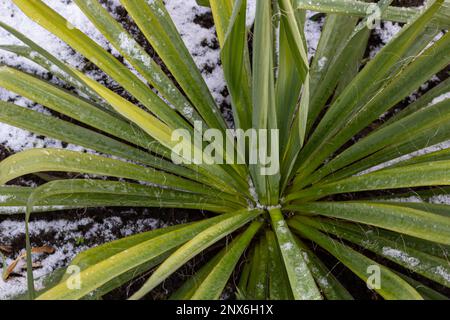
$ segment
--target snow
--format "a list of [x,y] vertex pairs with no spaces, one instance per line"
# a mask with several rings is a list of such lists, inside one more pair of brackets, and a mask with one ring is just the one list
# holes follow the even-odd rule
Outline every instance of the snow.
[[315,53],[317,49],[320,38],[322,28],[323,24],[323,19],[320,19],[320,21],[313,21],[311,18],[318,13],[311,11],[306,11],[305,35],[307,41],[308,51],[308,57],[310,61]]
[[119,36],[120,43],[120,47],[123,51],[126,54],[132,57],[141,61],[146,67],[150,67],[151,63],[150,59],[146,56],[141,55],[138,46],[137,42],[131,37],[130,37],[128,33],[122,32]]
[[0,194],[0,203],[4,203],[9,200],[13,198],[13,196],[1,196]]
[[186,46],[193,57],[196,64],[200,70],[212,70],[209,72],[202,72],[203,76],[209,88],[218,104],[221,104],[225,99],[221,93],[225,87],[225,82],[223,72],[219,66],[220,56],[220,48],[213,49],[215,41],[217,41],[214,27],[207,29],[193,22],[197,16],[205,15],[210,12],[210,8],[201,7],[197,5],[195,0],[188,0],[184,1],[174,0],[167,0],[166,7],[176,26]]
[[399,198],[389,200],[391,201],[405,203],[421,203],[424,201],[419,197],[415,196],[410,196],[412,197],[403,198]]
[[[75,66],[82,66],[84,60],[78,55],[73,53],[73,51],[59,39],[32,21],[27,17],[15,6],[11,0],[0,0],[0,6],[2,9],[0,17],[1,21],[18,30],[26,35],[31,39],[59,58],[64,60]],[[63,1],[59,0],[45,0],[44,2],[53,8],[57,12],[64,16],[74,27],[78,28],[99,44],[106,48],[110,48],[110,46],[101,34],[84,15],[74,2]],[[21,42],[1,28],[0,33],[0,37],[2,44],[21,44]],[[14,62],[15,57],[8,54],[8,63]],[[35,67],[30,67],[29,62],[23,64],[34,72]]]
[[439,96],[434,99],[433,100],[430,104],[429,106],[431,106],[442,102],[448,99],[450,99],[450,92],[448,92]]
[[408,254],[400,250],[388,247],[383,247],[382,252],[384,256],[392,258],[402,262],[412,268],[416,267],[420,265],[420,260],[414,257],[409,256]]
[[389,21],[385,21],[384,23],[383,21],[383,27],[379,26],[380,27],[376,28],[376,33],[380,38],[383,43],[386,44],[398,33],[399,33],[402,27],[397,23]]
[[400,162],[408,160],[415,157],[446,149],[450,148],[450,140],[443,142],[411,153],[386,162],[373,167],[361,172],[357,174],[359,176],[374,172],[391,166]]
[[383,46],[390,42],[391,39],[395,37],[400,31],[402,27],[397,23],[389,21],[385,21],[376,27],[374,31],[376,35],[380,38],[381,42],[381,44],[375,47],[372,47],[370,53],[370,57],[372,58],[380,51]]
[[[277,225],[277,230],[279,234],[287,234],[289,233],[289,229],[285,221],[284,220],[280,220]],[[288,246],[290,247],[291,244],[289,242]]]
[[439,204],[443,204],[450,205],[450,195],[446,194],[448,195],[439,195],[431,197],[429,200],[430,203]]
[[[69,63],[75,67],[82,68],[85,64],[83,58],[79,55],[74,53],[67,45],[44,29],[29,19],[13,4],[11,0],[0,0],[0,20],[24,34],[54,55],[58,58]],[[4,124],[0,124],[0,144],[4,144],[8,148],[15,152],[27,149],[39,147],[47,147],[62,148],[62,142],[54,139],[40,137],[27,131],[23,130]],[[68,19],[70,24],[80,29],[105,48],[110,48],[106,41],[81,12],[73,2],[54,0],[47,0],[45,2]],[[34,63],[6,52],[0,50],[0,63],[6,63],[13,67],[18,67],[22,70],[41,76],[46,75],[46,70]],[[0,99],[14,103],[35,110],[45,110],[42,106],[36,105],[30,101],[0,88]],[[6,31],[0,28],[0,44],[17,45],[22,45],[22,43]],[[84,150],[74,146],[68,146],[69,149],[73,149]]]
[[191,119],[193,116],[194,111],[193,107],[187,106],[183,108],[183,114],[186,118]]
[[446,269],[441,266],[435,268],[434,272],[439,276],[443,278],[445,281],[450,282],[450,275]]
[[[37,280],[35,285],[39,289],[42,285],[42,281],[44,276],[59,268],[66,266],[77,254],[90,248],[108,242],[134,234],[154,229],[163,226],[160,220],[149,218],[137,218],[124,221],[122,217],[117,216],[105,217],[100,223],[90,217],[83,218],[75,221],[70,221],[63,219],[47,221],[45,220],[37,220],[30,222],[30,232],[33,239],[38,239],[43,236],[48,235],[52,235],[52,240],[45,244],[55,249],[54,254],[44,255],[34,255],[34,261],[39,262],[41,266],[34,271],[34,275]],[[9,279],[5,281],[0,278],[0,300],[7,299],[18,295],[24,293],[26,286],[26,271],[24,270],[25,262],[21,261],[15,268],[15,274]],[[7,245],[23,240],[24,234],[24,225],[23,221],[11,220],[7,219],[0,222],[0,244]],[[2,262],[9,266],[20,253],[20,252],[15,255],[9,255],[4,262],[0,260],[2,265]],[[125,212],[125,214],[131,214],[135,212]]]
[[328,61],[328,58],[327,57],[323,57],[319,59],[318,63],[319,71],[321,71],[324,67]]
[[251,27],[253,25],[256,13],[256,1],[258,0],[247,0],[247,19],[246,23],[247,27]]
[[284,243],[281,247],[282,251],[288,251],[293,249],[294,247],[293,243],[287,242],[288,243]]

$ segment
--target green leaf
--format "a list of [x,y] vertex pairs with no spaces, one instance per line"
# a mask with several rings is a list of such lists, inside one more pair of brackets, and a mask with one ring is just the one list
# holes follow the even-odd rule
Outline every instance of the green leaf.
[[417,250],[410,248],[405,244],[396,242],[385,238],[383,230],[378,230],[378,233],[368,231],[372,230],[361,226],[352,225],[325,220],[319,220],[300,217],[296,219],[301,223],[305,223],[324,232],[335,235],[337,237],[351,242],[377,254],[429,279],[433,280],[445,286],[449,287],[450,264],[444,259],[432,256]]
[[295,113],[300,96],[302,84],[301,78],[296,66],[295,59],[291,51],[285,31],[284,20],[280,21],[279,33],[278,76],[276,83],[275,93],[276,95],[276,108],[277,112],[278,128],[280,131],[280,151],[282,155],[287,146],[289,139],[297,138],[299,140],[297,135],[288,136],[292,125],[295,120]]
[[[137,245],[155,238],[168,232],[178,230],[188,225],[179,225],[158,229],[117,240],[90,249],[79,254],[71,261],[70,266],[77,267],[82,271],[87,269],[111,257]],[[174,250],[172,250],[164,254],[159,258],[146,263],[123,274],[115,278],[101,287],[85,296],[84,299],[99,298],[126,283],[159,264]],[[67,282],[70,276],[70,275],[66,273],[57,284]]]
[[[244,263],[241,272],[238,285],[237,286],[237,291],[236,296],[237,300],[244,300],[250,298],[251,298],[249,294],[248,293],[247,287],[249,280],[252,264],[251,266],[251,261],[247,259]],[[255,250],[255,246],[254,246],[252,251],[251,252],[251,256]]]
[[[328,175],[344,167],[385,148],[399,143],[403,143],[417,139],[421,137],[425,138],[442,130],[445,131],[445,124],[450,122],[450,99],[427,108],[424,108],[398,120],[373,132],[350,147],[337,156],[317,171],[301,184],[304,185],[311,183],[316,183]],[[419,163],[412,160],[410,162],[402,161],[401,165]],[[372,164],[374,165],[379,164],[380,162]],[[333,175],[329,178],[333,179]]]
[[89,19],[110,42],[153,87],[157,89],[159,93],[166,98],[171,105],[175,107],[177,111],[193,124],[196,121],[202,121],[198,114],[183,94],[178,89],[175,85],[161,69],[159,66],[133,38],[108,12],[98,1],[75,1],[77,5]]
[[309,63],[306,51],[306,46],[304,42],[304,35],[302,37],[303,27],[298,25],[298,23],[293,6],[292,5],[291,0],[278,0],[278,4],[280,9],[281,19],[284,23],[284,28],[286,38],[287,36],[288,43],[291,49],[291,53],[293,54],[295,63],[301,79],[303,81],[305,80],[309,71]]
[[446,148],[448,149],[444,149],[437,151],[433,152],[424,154],[404,161],[402,161],[389,167],[389,168],[400,167],[419,164],[424,164],[428,162],[441,161],[450,160],[450,148]]
[[[244,130],[251,128],[252,116],[252,100],[250,86],[250,81],[249,62],[247,40],[246,17],[247,0],[239,0],[234,3],[233,13],[230,18],[229,25],[223,44],[221,54],[224,74],[231,97],[233,109],[235,117],[236,128],[241,128]],[[212,5],[215,21],[221,21],[221,14],[217,12],[219,6],[225,6],[230,1],[224,1],[212,1]],[[218,2],[223,2],[223,4],[218,4]]]
[[270,213],[273,228],[277,236],[278,242],[288,276],[293,295],[296,300],[321,300],[322,298],[321,294],[307,265],[303,255],[303,251],[299,248],[283,217],[280,209],[272,209]]
[[[242,190],[242,186],[247,183],[233,171],[227,170],[231,168],[214,164],[217,163],[202,151],[202,143],[197,141],[195,133],[193,139],[182,139],[182,144],[194,155],[194,159],[188,154],[175,153],[175,148],[180,142],[172,140],[173,130],[165,124],[150,114],[126,100],[114,92],[79,72],[77,72],[78,76],[102,97],[111,104],[118,113],[137,125],[144,131],[163,145],[188,163],[194,162],[195,166],[190,165],[202,174],[207,176],[212,180],[211,183],[223,190],[228,190],[231,185],[236,190]],[[200,153],[203,157],[199,164],[196,163],[195,154]],[[230,176],[231,172],[235,175]]]
[[[387,90],[379,90],[379,86],[383,83],[385,78],[396,64],[414,43],[415,36],[419,35],[423,29],[429,22],[442,3],[442,0],[437,0],[421,15],[415,20],[403,28],[400,33],[379,52],[364,68],[347,87],[337,100],[332,104],[308,142],[300,154],[298,160],[300,164],[296,181],[301,181],[310,174],[334,151],[347,141],[348,134],[355,134],[371,122],[370,120],[379,106],[388,107],[381,98],[386,96]],[[411,86],[415,86],[418,78],[416,74],[412,72],[416,67],[420,69],[424,67],[423,61],[430,59],[429,55],[422,55],[423,59],[416,59],[417,63],[411,63],[406,72],[399,72],[399,75],[389,82],[391,90],[397,89],[400,84],[406,87],[396,93],[394,97],[386,97],[392,100],[402,98],[403,90]],[[435,64],[425,70],[425,75],[445,61],[443,55],[444,50],[437,52]],[[347,124],[354,116],[364,117],[364,120],[354,121],[351,126]],[[410,83],[402,82],[402,77],[408,79],[409,75],[413,75],[414,82]],[[372,108],[362,113],[362,107]],[[444,44],[442,50],[446,47],[445,40],[438,42]],[[361,100],[370,102],[360,104]],[[381,115],[377,112],[375,118]],[[406,59],[403,63],[410,61]],[[344,133],[338,135],[339,131]],[[441,47],[436,44],[436,48]]]
[[142,207],[151,206],[160,208],[165,207],[178,207],[212,211],[215,212],[228,212],[241,208],[244,204],[238,205],[234,203],[234,199],[222,194],[214,197],[210,197],[197,194],[189,193],[130,183],[96,180],[78,180],[72,179],[49,182],[37,188],[29,195],[28,202],[28,206],[32,207],[46,199],[56,199],[55,204],[64,195],[72,200],[74,205],[81,206],[77,198],[84,203],[89,199],[91,200],[90,208],[97,205],[120,206],[125,204]]
[[144,0],[120,0],[121,4],[123,5],[145,36],[160,58],[162,59],[169,70],[204,120],[209,127],[219,129],[223,131],[226,129],[226,125],[214,100],[199,71],[187,49],[179,33],[171,19],[162,1],[158,0],[149,2]]
[[366,49],[368,40],[370,34],[370,30],[366,29],[359,32],[351,37],[357,21],[357,18],[339,15],[327,15],[325,23],[321,35],[316,53],[314,57],[311,69],[311,82],[312,94],[310,104],[310,112],[308,122],[308,131],[310,131],[315,122],[341,80],[343,79],[342,70],[350,70],[355,69],[354,65],[359,65],[358,60],[353,56],[359,52]]
[[[34,188],[24,187],[4,186],[0,186],[0,216],[6,216],[11,215],[22,214],[26,212],[26,208],[29,195],[33,192]],[[37,204],[33,209],[36,212],[41,212],[58,211],[71,209],[75,207],[72,202],[66,201],[62,201],[65,199],[58,199],[60,200],[57,205],[52,205],[51,203],[43,201]]]
[[[450,36],[445,36],[432,46],[414,61],[406,67],[393,78],[386,87],[368,103],[362,108],[348,121],[343,129],[331,139],[327,140],[327,144],[328,152],[336,150],[352,137],[386,111],[392,106],[399,102],[422,83],[443,68],[448,64],[448,57],[447,53],[450,49]],[[426,119],[417,123],[424,125]],[[447,111],[450,104],[447,100]],[[396,134],[390,137],[398,138]],[[399,131],[399,125],[395,126]],[[351,161],[357,160],[353,157]]]
[[74,27],[64,18],[40,0],[31,1],[23,0],[14,0],[15,4],[29,17],[58,37],[95,64],[118,83],[165,123],[173,128],[189,128],[188,124],[181,117],[150,89],[135,75],[124,65],[119,62],[116,58],[78,29]]
[[[407,156],[408,159],[410,154],[422,149],[447,141],[450,137],[450,122],[443,122],[437,127],[431,127],[422,132],[421,130],[418,135],[412,135],[406,140],[390,145],[359,161],[336,172],[324,179],[321,183],[329,183],[343,179],[356,174],[361,173],[368,169],[379,169],[389,165],[391,160],[395,163],[402,159],[401,156]],[[377,168],[378,165],[383,165]]]
[[366,257],[338,241],[335,241],[319,231],[303,224],[291,220],[290,224],[292,228],[302,236],[307,238],[313,241],[326,250],[334,256],[360,278],[364,281],[368,281],[371,274],[370,267],[376,266],[380,268],[381,285],[380,288],[374,288],[374,290],[386,299],[391,300],[422,300],[421,295],[405,281],[387,268]]
[[[292,60],[295,65],[300,81],[303,85],[303,89],[298,108],[298,113],[296,116],[296,122],[294,126],[294,133],[291,133],[291,137],[294,141],[290,141],[288,145],[294,145],[299,149],[303,146],[306,136],[310,99],[310,74],[308,57],[306,51],[305,38],[303,32],[303,26],[299,24],[299,20],[296,15],[291,0],[279,0],[278,4],[280,11],[282,29],[279,30],[284,34],[280,37],[286,37],[286,41],[290,49],[290,53],[293,58]],[[283,123],[284,127],[287,124]]]
[[[184,193],[158,189],[153,192],[153,197],[149,197],[152,192],[150,187],[146,186],[138,186],[147,190],[147,192],[133,193],[127,194],[125,187],[122,192],[118,187],[116,193],[110,194],[111,190],[103,190],[103,193],[89,192],[95,184],[106,186],[110,184],[115,187],[121,186],[121,183],[92,180],[79,181],[77,180],[64,180],[60,181],[54,181],[47,185],[40,187],[41,198],[34,205],[29,211],[35,212],[54,212],[73,209],[83,208],[106,207],[154,207],[158,208],[163,207],[206,210],[217,212],[224,212],[230,210],[226,208],[239,209],[242,205],[234,205],[232,199],[220,200],[224,195],[213,197],[207,197],[188,193]],[[26,212],[28,201],[30,196],[38,188],[32,188],[5,186],[0,188],[0,216],[4,216],[22,214]],[[85,190],[78,188],[75,194],[75,185],[92,187]],[[163,198],[156,196],[158,193],[168,195]],[[53,194],[46,194],[47,190]]]
[[252,253],[251,268],[248,280],[246,291],[247,296],[245,298],[248,300],[257,300],[262,301],[267,299],[268,295],[268,276],[269,256],[267,250],[267,245],[264,237],[260,237],[258,242],[255,244],[254,249]]
[[252,239],[262,226],[261,222],[255,220],[247,229],[227,247],[223,256],[212,269],[206,278],[202,282],[193,295],[191,299],[194,300],[215,300],[219,299],[221,294],[225,287],[232,273],[240,258],[250,243]]
[[186,168],[176,165],[159,157],[153,155],[115,140],[104,135],[60,119],[34,111],[12,104],[0,101],[0,121],[35,133],[77,145],[103,153],[113,155],[121,158],[139,162],[146,165],[189,178],[195,180],[202,177]]
[[[365,50],[370,32],[367,30],[362,30],[350,38],[350,35],[353,30],[356,20],[348,17],[329,17],[326,22],[321,37],[313,62],[310,73],[310,92],[307,124],[305,118],[300,118],[298,114],[294,123],[293,132],[300,131],[303,125],[306,128],[301,130],[309,134],[314,123],[335,90],[337,84],[342,74],[343,65],[355,63],[353,55],[360,50]],[[303,142],[298,138],[296,134],[291,135],[291,139],[287,151],[283,157],[283,165],[282,170],[283,176],[282,187],[283,191],[300,164],[298,160],[299,152],[303,146]],[[342,31],[338,33],[334,32],[337,28]],[[347,70],[352,69],[347,66]]]
[[64,281],[38,297],[38,300],[72,300],[79,299],[96,290],[109,282],[115,278],[146,263],[149,263],[160,256],[176,248],[207,228],[234,215],[230,214],[216,217],[199,222],[174,230],[168,230],[149,240],[141,242],[91,265],[84,270],[79,274],[82,284],[80,290],[70,290]]
[[[271,141],[269,133],[271,129],[277,129],[274,82],[273,37],[273,27],[266,21],[271,21],[272,12],[271,3],[268,1],[258,1],[256,8],[256,15],[253,46],[253,82],[252,86],[253,106],[253,128],[259,130],[267,130],[267,145],[276,144],[276,150],[280,149],[276,141]],[[263,167],[259,161],[259,164],[250,166],[253,181],[260,203],[267,205],[276,205],[278,202],[279,193],[278,186],[279,174],[268,176],[261,174]],[[261,134],[259,135],[258,144],[250,147],[251,148],[264,149],[264,146],[260,147],[261,138],[265,131]]]
[[288,202],[292,200],[314,200],[322,198],[329,195],[345,193],[387,189],[396,189],[414,187],[441,185],[450,185],[450,160],[445,161],[439,161],[423,163],[390,169],[390,168],[360,176],[355,176],[347,179],[316,186],[291,194],[284,201]]
[[55,171],[60,172],[76,172],[99,175],[132,179],[139,181],[144,181],[162,186],[170,187],[174,189],[190,191],[196,193],[213,192],[203,185],[173,175],[149,168],[145,168],[134,164],[95,155],[85,154],[73,151],[54,149],[31,149],[11,156],[0,163],[0,184],[4,184],[9,181],[26,174],[37,172]]
[[353,298],[350,294],[336,278],[332,273],[316,255],[300,240],[296,239],[298,246],[304,251],[303,255],[305,260],[321,291],[327,300],[353,300]]
[[431,105],[435,99],[441,96],[450,91],[450,78],[448,78],[441,82],[435,87],[431,89],[415,101],[389,119],[382,126],[386,126],[407,116]]
[[400,233],[443,244],[450,245],[450,218],[420,210],[381,203],[373,202],[317,202],[298,205],[294,205],[287,208],[294,211],[320,215],[355,222],[371,225]]
[[417,290],[422,296],[425,300],[449,300],[446,296],[422,284],[422,283],[402,274],[398,273],[397,274],[401,277]]
[[79,90],[84,93],[94,101],[109,111],[111,109],[107,104],[103,103],[102,99],[92,91],[84,85],[82,81],[74,74],[69,66],[55,57],[43,48],[17,30],[5,24],[0,21],[0,26],[29,47],[19,46],[1,46],[3,50],[7,50],[16,54],[23,56],[37,63],[67,83],[72,85]]
[[258,210],[249,211],[245,210],[236,213],[232,217],[228,217],[215,224],[197,235],[179,249],[167,259],[163,263],[152,275],[147,281],[131,298],[131,300],[137,300],[143,298],[146,294],[152,290],[183,265],[207,248],[236,230],[255,218],[262,213]]
[[234,8],[240,10],[240,6],[236,7],[233,0],[212,0],[208,2],[208,6],[210,6],[212,14],[213,14],[214,22],[216,29],[218,39],[221,46],[223,48],[227,35],[228,31],[230,28],[231,22],[231,18],[233,14]]
[[[370,5],[371,4],[363,1],[347,0],[314,0],[310,1],[299,1],[297,9],[301,9],[334,14],[341,14],[350,15],[358,17],[366,17]],[[422,8],[410,8],[406,7],[390,6],[382,13],[381,18],[383,20],[387,20],[404,23],[410,22],[417,14],[421,12]],[[444,2],[442,9],[436,16],[436,27],[440,29],[449,29],[450,7],[449,2]]]
[[35,77],[11,68],[4,66],[0,68],[0,86],[21,95],[47,107],[52,110],[59,112],[92,127],[96,128],[112,135],[153,151],[157,153],[161,153],[161,147],[153,147],[157,142],[135,126],[124,120],[116,117],[98,108],[90,103],[75,96],[57,87]]
[[210,7],[210,0],[196,0],[196,3],[201,6]]
[[226,248],[224,248],[215,256],[211,259],[197,272],[186,280],[183,285],[172,294],[169,299],[172,300],[189,300],[196,291],[199,286],[200,286],[216,265],[218,261],[222,259],[226,252]]
[[270,230],[266,230],[266,238],[267,248],[269,253],[268,280],[269,293],[268,297],[272,300],[291,300],[293,296],[289,283],[289,281],[281,254],[280,249],[278,245],[276,236],[274,232]]
[[[367,226],[358,225],[358,227],[368,228],[367,232],[370,233],[381,234],[382,232],[384,238],[397,243],[401,243],[405,246],[412,249],[423,252],[436,257],[446,260],[450,253],[450,246],[443,245],[414,237],[413,237],[386,230],[382,230],[378,228]],[[428,211],[423,208],[419,208],[425,211]],[[410,205],[407,202],[406,205]],[[347,225],[350,223],[346,223]]]

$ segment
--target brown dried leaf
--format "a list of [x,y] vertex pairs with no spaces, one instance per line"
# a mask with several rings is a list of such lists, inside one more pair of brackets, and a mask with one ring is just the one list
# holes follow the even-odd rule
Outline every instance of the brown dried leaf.
[[[25,252],[21,254],[8,266],[3,275],[3,280],[6,281],[10,276],[20,261],[26,258],[26,252]],[[55,249],[51,247],[47,246],[42,246],[44,247],[40,247],[32,248],[32,251],[31,249],[32,254],[42,254],[44,253],[51,254],[55,252]],[[33,267],[38,267],[38,265],[34,263]]]
[[9,278],[11,274],[14,270],[19,262],[26,257],[26,253],[23,253],[20,255],[8,266],[3,275],[3,280],[5,281]]
[[12,251],[12,247],[8,246],[0,245],[0,251],[6,253],[11,253]]
[[44,247],[40,247],[32,248],[32,253],[37,254],[47,253],[48,254],[53,254],[55,251],[55,249],[51,247],[47,246],[42,246]]

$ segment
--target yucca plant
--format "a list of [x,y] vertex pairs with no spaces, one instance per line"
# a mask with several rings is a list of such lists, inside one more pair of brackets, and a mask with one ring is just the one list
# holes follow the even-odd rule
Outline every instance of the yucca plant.
[[[35,188],[1,186],[0,213],[26,213],[26,223],[34,212],[105,206],[197,209],[206,212],[207,219],[135,235],[85,251],[73,260],[70,266],[79,268],[80,287],[68,287],[69,274],[53,274],[53,284],[36,293],[31,269],[31,254],[27,255],[29,296],[40,299],[76,299],[99,298],[139,276],[149,274],[148,280],[130,299],[142,299],[197,255],[219,245],[223,248],[170,297],[174,299],[218,299],[231,279],[235,279],[238,299],[353,299],[321,259],[326,251],[364,281],[369,281],[377,267],[380,285],[372,288],[385,299],[441,299],[446,297],[416,279],[426,279],[450,288],[450,206],[426,202],[431,196],[448,194],[450,182],[450,148],[393,163],[389,161],[450,139],[450,100],[438,98],[450,90],[448,79],[397,113],[395,106],[449,64],[450,34],[434,39],[450,25],[448,1],[428,1],[424,7],[407,9],[390,6],[392,1],[381,0],[378,4],[382,19],[406,23],[400,32],[371,60],[363,59],[370,33],[367,12],[369,3],[346,0],[258,0],[253,30],[246,28],[246,0],[212,0],[200,2],[211,7],[221,51],[222,63],[237,129],[279,130],[279,141],[266,136],[280,161],[280,169],[274,174],[262,174],[263,164],[232,163],[238,149],[216,148],[214,154],[203,153],[203,143],[184,141],[181,149],[172,138],[176,129],[193,136],[207,129],[216,129],[228,142],[234,140],[221,113],[161,0],[120,0],[168,71],[164,71],[97,0],[75,0],[78,6],[141,77],[136,74],[40,0],[12,0],[25,14],[65,42],[104,72],[135,99],[128,100],[55,57],[21,33],[2,23],[0,25],[23,42],[22,46],[0,46],[46,68],[75,90],[69,91],[7,66],[0,66],[0,85],[73,120],[69,121],[0,101],[0,121],[99,152],[92,154],[53,149],[28,150],[9,157],[0,164],[0,185],[23,175],[44,172],[73,172],[94,175],[85,179],[60,179]],[[326,20],[315,56],[309,63],[304,33],[305,8],[326,13]],[[202,153],[211,162],[195,161],[180,149]],[[381,124],[378,119],[390,110],[390,118]],[[424,202],[409,201],[412,195]],[[31,252],[29,235],[26,249]]]

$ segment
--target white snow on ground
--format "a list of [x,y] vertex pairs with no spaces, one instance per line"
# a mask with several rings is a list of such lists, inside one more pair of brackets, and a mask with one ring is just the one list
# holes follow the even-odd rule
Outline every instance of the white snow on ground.
[[385,21],[379,25],[375,28],[375,34],[378,35],[381,40],[382,43],[375,47],[372,47],[370,53],[370,57],[372,58],[380,51],[382,47],[388,43],[401,29],[401,26],[397,23],[389,21]]
[[225,86],[223,71],[218,66],[220,58],[220,49],[210,49],[216,40],[215,29],[214,27],[207,29],[195,23],[196,16],[200,16],[210,12],[210,8],[201,7],[197,5],[195,0],[187,0],[183,1],[177,0],[167,0],[166,6],[174,22],[194,60],[200,70],[204,70],[208,67],[211,72],[203,72],[203,76],[215,99],[219,104],[223,102],[224,98],[221,93]]
[[309,11],[307,11],[306,14],[305,33],[308,49],[308,58],[311,60],[315,53],[320,39],[321,31],[323,25],[323,21],[320,21],[321,19],[318,21],[314,21],[310,19],[317,14],[317,12]]
[[[0,0],[0,21],[7,24],[21,32],[60,59],[67,62],[76,67],[83,68],[83,60],[81,56],[74,53],[66,44],[32,21],[27,17],[13,4],[11,0]],[[62,148],[61,142],[54,139],[39,137],[31,133],[21,129],[15,128],[5,124],[0,124],[0,144],[4,144],[8,148],[15,152],[35,147],[51,147]],[[106,48],[110,48],[103,37],[93,26],[73,2],[69,3],[59,0],[46,0],[45,2],[58,12],[68,19],[71,24],[86,33],[98,43]],[[19,67],[23,70],[42,76],[46,73],[46,70],[34,63],[10,53],[0,50],[0,63],[4,62],[13,67]],[[0,88],[0,100],[9,101],[25,107],[31,107],[32,103],[28,100]],[[0,28],[0,44],[17,45],[22,45],[22,43],[6,31]],[[71,149],[81,149],[74,146],[67,146]]]
[[[51,234],[53,238],[47,245],[55,249],[54,253],[47,255],[34,255],[34,261],[39,263],[42,266],[34,270],[38,290],[42,285],[43,277],[55,270],[65,266],[79,253],[93,246],[93,242],[97,245],[111,241],[134,234],[154,229],[162,226],[160,221],[152,218],[130,220],[125,222],[119,217],[107,217],[100,223],[95,222],[92,218],[84,218],[76,221],[58,220],[47,221],[41,220],[34,221],[30,223],[31,236],[39,237],[39,235],[47,234]],[[14,270],[14,275],[5,282],[0,276],[0,300],[11,298],[20,294],[24,293],[26,286],[26,280],[25,261],[21,261]],[[24,223],[16,220],[5,220],[0,223],[0,245],[7,245],[14,242],[18,238],[23,239],[24,231]],[[13,256],[8,255],[5,262],[0,257],[0,266],[9,266],[19,254]]]
[[402,27],[397,23],[389,21],[385,21],[383,24],[383,27],[377,27],[376,32],[379,36],[384,44],[386,44],[400,31]]

